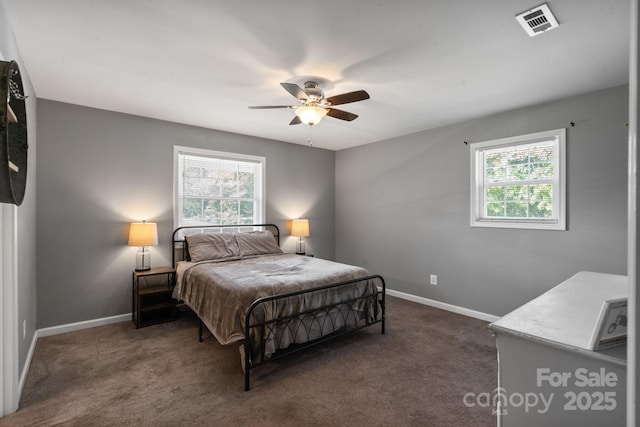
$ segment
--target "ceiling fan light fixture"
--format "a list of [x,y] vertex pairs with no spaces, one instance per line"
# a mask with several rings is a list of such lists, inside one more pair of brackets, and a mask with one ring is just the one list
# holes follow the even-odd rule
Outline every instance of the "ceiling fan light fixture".
[[327,110],[323,108],[316,106],[300,106],[295,111],[296,116],[298,116],[303,123],[310,125],[316,124],[327,114]]
[[278,109],[283,108],[295,110],[295,116],[288,125],[298,125],[302,123],[311,126],[320,122],[325,115],[335,119],[347,121],[352,121],[359,117],[357,115],[334,107],[334,106],[366,100],[370,98],[369,94],[363,90],[359,90],[341,94],[325,98],[322,90],[318,88],[317,82],[306,81],[304,89],[293,83],[280,83],[282,87],[300,102],[300,106],[290,105],[277,105],[249,106],[250,109]]

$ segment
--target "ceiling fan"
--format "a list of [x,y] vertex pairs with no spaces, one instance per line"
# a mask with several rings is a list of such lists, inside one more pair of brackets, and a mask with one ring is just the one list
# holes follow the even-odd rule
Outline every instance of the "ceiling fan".
[[303,123],[310,125],[317,124],[325,115],[342,120],[349,121],[356,119],[358,115],[332,107],[335,105],[340,105],[365,100],[370,98],[368,93],[363,90],[350,92],[326,98],[324,96],[324,92],[318,87],[318,83],[314,81],[308,81],[304,83],[304,89],[296,84],[290,83],[280,83],[284,89],[300,101],[301,105],[254,106],[249,106],[250,109],[260,109],[287,108],[294,109],[296,115],[289,124],[292,125]]

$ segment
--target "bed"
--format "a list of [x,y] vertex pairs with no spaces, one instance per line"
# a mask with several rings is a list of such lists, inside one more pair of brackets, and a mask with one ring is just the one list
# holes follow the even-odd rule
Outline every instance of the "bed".
[[371,274],[363,268],[312,257],[283,253],[279,246],[280,229],[274,224],[194,226],[176,228],[173,234],[173,261],[177,274],[174,296],[196,313],[200,320],[199,338],[202,342],[203,324],[222,345],[240,343],[240,356],[245,375],[245,390],[250,390],[250,377],[252,369],[302,349],[380,323],[383,335],[385,326],[385,282],[381,276]]

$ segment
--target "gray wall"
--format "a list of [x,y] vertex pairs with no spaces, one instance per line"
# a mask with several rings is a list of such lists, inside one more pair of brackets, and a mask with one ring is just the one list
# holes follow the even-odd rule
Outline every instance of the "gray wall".
[[[288,234],[288,218],[310,217],[312,234],[307,240],[308,252],[328,258],[340,261],[361,265],[385,276],[391,289],[497,315],[503,315],[581,270],[626,274],[627,87],[623,86],[359,147],[334,152],[42,100],[38,104],[38,213],[37,218],[38,328],[130,312],[130,274],[136,250],[126,246],[128,222],[144,219],[159,222],[160,246],[152,248],[152,266],[170,264],[169,239],[172,228],[172,146],[180,145],[265,156],[267,160],[267,220],[275,222]],[[463,141],[475,142],[551,129],[567,126],[568,232],[470,228],[469,223],[469,148]],[[285,250],[294,252],[294,237],[283,239]],[[428,285],[429,274],[438,274],[438,287]]]
[[[622,86],[397,138],[337,152],[336,157],[336,258],[340,261],[362,265],[385,277],[391,289],[495,315],[503,315],[542,293],[581,270],[626,275],[627,187],[627,154],[628,86]],[[469,227],[470,207],[470,171],[469,148],[463,141],[476,142],[552,129],[567,127],[567,181],[568,231],[549,231],[473,228]],[[438,274],[438,286],[429,285],[429,274]]]
[[308,252],[329,259],[334,258],[334,152],[314,148],[166,122],[40,99],[38,103],[38,133],[40,137],[38,160],[37,264],[38,268],[37,323],[40,328],[128,313],[131,309],[131,272],[135,263],[135,248],[126,246],[129,222],[144,220],[158,222],[159,246],[151,248],[151,267],[171,264],[170,239],[173,228],[173,145],[211,149],[266,157],[266,220],[279,226],[284,237],[281,241],[284,251],[295,252],[295,238],[289,235],[289,219],[306,216],[310,220],[311,236],[306,239]]
[[[36,327],[36,181],[36,97],[30,81],[28,71],[24,65],[19,52],[9,23],[2,5],[0,3],[0,54],[7,60],[15,60],[19,65],[25,93],[29,96],[26,101],[26,105],[28,121],[28,171],[25,197],[21,206],[17,208],[18,244],[14,249],[18,260],[17,278],[18,282],[17,308],[18,318],[18,353],[19,373],[23,371],[30,346],[34,336]],[[23,336],[23,323],[27,325]]]

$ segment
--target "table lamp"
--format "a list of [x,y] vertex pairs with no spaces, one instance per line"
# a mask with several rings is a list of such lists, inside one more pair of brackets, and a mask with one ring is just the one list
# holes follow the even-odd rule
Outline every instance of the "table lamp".
[[292,221],[291,235],[299,237],[296,249],[296,254],[303,255],[305,254],[305,245],[303,237],[309,236],[309,224],[308,219],[297,219]]
[[130,228],[128,244],[130,246],[137,246],[140,248],[136,254],[136,271],[150,270],[150,254],[148,250],[145,250],[146,247],[158,245],[157,228],[156,223],[147,223],[144,221],[140,223],[131,223]]

